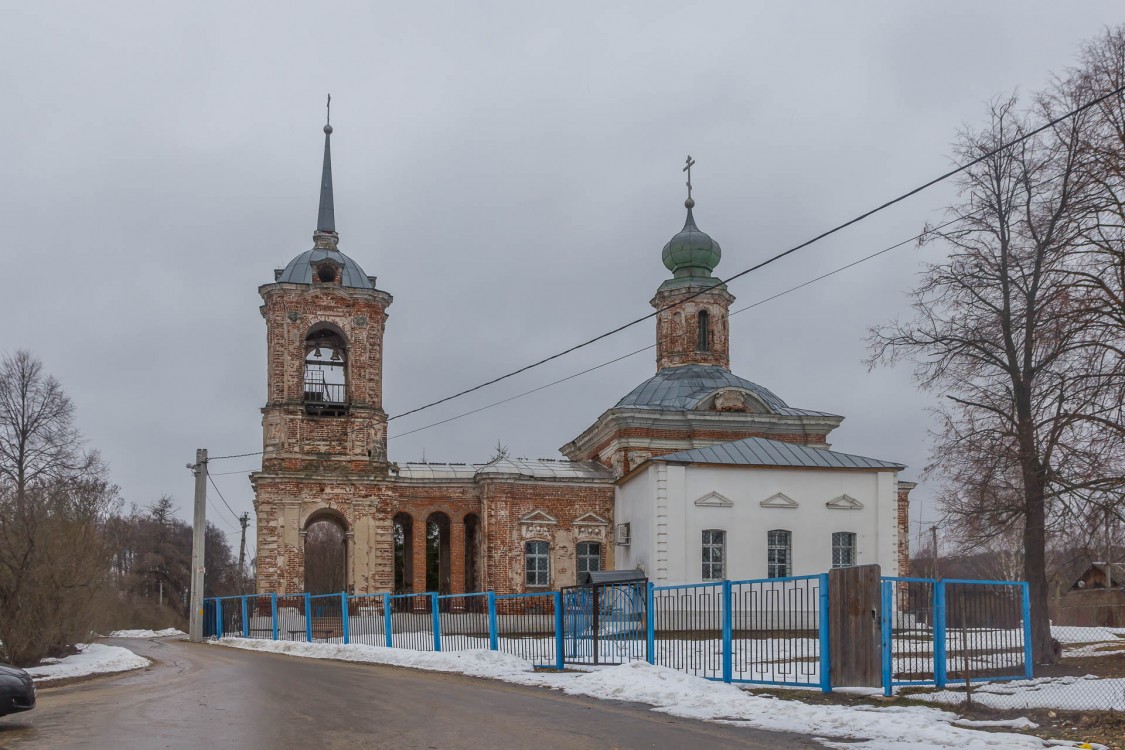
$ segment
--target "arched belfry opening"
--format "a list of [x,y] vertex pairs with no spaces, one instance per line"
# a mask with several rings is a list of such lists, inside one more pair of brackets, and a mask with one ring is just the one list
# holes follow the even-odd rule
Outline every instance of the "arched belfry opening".
[[451,524],[449,516],[442,512],[434,512],[427,518],[426,537],[426,590],[446,594],[451,592],[450,538]]
[[305,591],[311,594],[338,593],[347,590],[347,529],[345,520],[336,513],[320,513],[309,518],[304,530],[304,557]]
[[313,328],[305,339],[304,382],[304,401],[306,413],[321,416],[341,416],[347,413],[348,403],[347,365],[347,345],[343,334],[337,328],[324,324]]

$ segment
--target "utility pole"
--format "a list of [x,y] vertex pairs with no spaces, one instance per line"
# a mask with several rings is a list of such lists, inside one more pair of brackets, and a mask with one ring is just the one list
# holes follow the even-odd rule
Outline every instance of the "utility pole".
[[245,564],[246,534],[248,523],[248,513],[244,512],[242,516],[238,519],[241,526],[241,536],[239,558],[239,575],[244,581],[246,577]]
[[188,468],[192,470],[195,476],[194,514],[190,596],[189,637],[192,642],[201,642],[203,638],[203,611],[206,510],[207,456],[207,449],[196,449],[196,464],[188,464]]

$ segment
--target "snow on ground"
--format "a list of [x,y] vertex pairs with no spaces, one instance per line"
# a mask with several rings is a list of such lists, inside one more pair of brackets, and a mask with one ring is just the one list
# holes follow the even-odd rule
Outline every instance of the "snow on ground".
[[91,675],[121,672],[149,666],[149,660],[136,654],[125,648],[94,643],[77,645],[79,653],[60,659],[46,659],[38,666],[27,668],[27,672],[40,684],[58,680]]
[[677,716],[771,730],[811,734],[827,747],[845,750],[939,750],[950,748],[961,750],[1041,750],[1051,745],[1039,738],[1009,733],[990,733],[954,725],[958,715],[929,707],[809,705],[801,702],[754,695],[735,686],[636,661],[591,672],[565,673],[535,672],[530,662],[510,654],[481,650],[450,652],[422,652],[357,644],[352,645],[232,638],[213,642],[225,646],[297,656],[385,664],[486,677],[524,685],[555,688],[569,694],[650,704],[655,710]]
[[[1099,678],[1091,674],[1081,677],[1070,676],[1060,677],[1048,677],[1025,680],[974,685],[972,692],[973,702],[996,708],[1018,710],[1038,708],[1066,710],[1125,710],[1125,678]],[[930,702],[956,704],[964,703],[965,695],[963,690],[943,690],[932,692],[910,694],[911,698]]]
[[155,631],[147,629],[121,630],[111,632],[107,637],[116,638],[142,638],[146,639],[187,635],[187,634],[180,630],[175,628],[168,628],[163,630]]
[[1087,627],[1051,625],[1051,635],[1062,644],[1067,644],[1121,641],[1125,634],[1125,628]]

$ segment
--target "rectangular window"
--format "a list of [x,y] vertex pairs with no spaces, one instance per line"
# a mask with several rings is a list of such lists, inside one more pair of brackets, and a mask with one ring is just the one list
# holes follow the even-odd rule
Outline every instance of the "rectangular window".
[[832,567],[837,568],[854,566],[856,563],[856,534],[851,532],[836,532],[832,534]]
[[702,580],[707,581],[723,580],[725,576],[725,530],[703,530],[702,535]]
[[525,550],[526,586],[531,587],[548,587],[550,582],[549,567],[549,544],[545,541],[531,541],[526,543]]
[[600,543],[594,542],[579,542],[576,547],[577,555],[577,573],[580,574],[587,572],[596,572],[601,570],[601,547]]
[[768,542],[767,577],[774,578],[787,577],[791,575],[791,532],[787,530],[769,530],[767,538]]

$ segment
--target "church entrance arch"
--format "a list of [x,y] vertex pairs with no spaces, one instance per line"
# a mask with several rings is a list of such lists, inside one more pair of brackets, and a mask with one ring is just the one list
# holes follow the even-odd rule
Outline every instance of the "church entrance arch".
[[426,590],[446,594],[451,592],[450,542],[451,524],[449,516],[443,512],[435,512],[428,516],[426,524]]
[[304,590],[311,594],[339,593],[347,590],[347,551],[346,547],[347,533],[347,523],[341,515],[334,511],[318,511],[310,516],[306,523],[304,531]]

